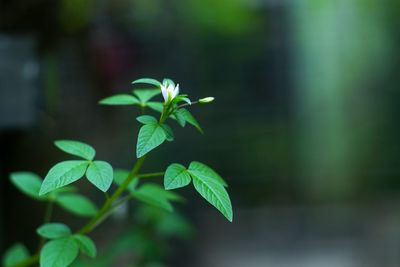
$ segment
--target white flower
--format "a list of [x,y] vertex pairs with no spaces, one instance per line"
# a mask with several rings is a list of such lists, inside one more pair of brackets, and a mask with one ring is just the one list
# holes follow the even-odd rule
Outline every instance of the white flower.
[[166,104],[167,103],[174,99],[179,93],[179,84],[176,85],[176,87],[173,83],[166,81],[165,80],[161,86],[161,91]]

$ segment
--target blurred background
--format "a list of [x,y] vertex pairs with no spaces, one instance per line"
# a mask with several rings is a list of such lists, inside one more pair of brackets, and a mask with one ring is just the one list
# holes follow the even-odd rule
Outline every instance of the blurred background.
[[[110,161],[115,167],[128,168],[135,159],[134,151],[138,129],[135,121],[138,111],[131,107],[106,107],[96,104],[101,98],[118,93],[130,93],[132,80],[143,77],[161,78],[168,77],[178,82],[182,91],[194,99],[213,95],[217,100],[208,106],[194,106],[190,109],[205,129],[204,137],[188,126],[183,131],[174,125],[177,142],[165,144],[154,152],[144,169],[163,171],[172,161],[187,164],[192,160],[202,161],[216,169],[228,182],[234,209],[234,222],[230,224],[190,188],[179,190],[189,201],[176,207],[180,216],[163,213],[135,204],[97,229],[92,236],[99,244],[100,256],[97,262],[81,260],[75,266],[96,266],[293,267],[400,267],[400,151],[398,119],[400,114],[400,53],[400,2],[395,0],[185,0],[0,0],[0,253],[16,242],[24,242],[33,253],[37,244],[36,228],[41,224],[45,207],[41,203],[33,202],[15,189],[8,180],[9,173],[15,171],[33,171],[43,177],[56,162],[69,158],[52,144],[55,139],[77,139],[91,144],[98,150],[98,158]],[[54,221],[64,220],[76,230],[85,220],[56,209]],[[79,188],[98,204],[104,198],[90,185],[82,181]]]

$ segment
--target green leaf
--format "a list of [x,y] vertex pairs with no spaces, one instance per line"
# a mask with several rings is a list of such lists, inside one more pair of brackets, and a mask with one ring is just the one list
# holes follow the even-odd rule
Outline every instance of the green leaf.
[[166,139],[166,135],[164,130],[160,125],[156,124],[148,124],[142,126],[139,132],[136,151],[137,158],[139,158],[143,156],[155,148],[163,143]]
[[78,245],[74,239],[70,237],[53,240],[46,243],[41,251],[40,256],[40,267],[64,267],[68,266],[76,259],[78,255],[79,249]]
[[74,193],[78,191],[77,187],[70,185],[69,186],[65,186],[61,188],[57,189],[51,192],[53,193],[50,194],[59,195],[57,194],[68,193]]
[[181,127],[185,127],[186,123],[186,121],[185,117],[181,111],[180,110],[182,109],[179,109],[175,111],[171,116],[171,118],[175,119]]
[[166,198],[171,201],[178,202],[183,202],[184,200],[184,198],[178,194],[172,191],[168,191],[166,190],[162,187],[158,185],[157,186],[162,193],[165,197]]
[[125,180],[129,175],[130,172],[128,170],[122,169],[115,169],[114,172],[114,180],[117,185],[122,185]]
[[165,191],[163,188],[156,184],[148,183],[142,186],[134,192],[130,193],[136,198],[147,204],[160,208],[164,209],[168,211],[172,211],[173,209],[172,205],[170,204],[169,200],[172,196],[168,194],[170,192]]
[[41,186],[40,190],[39,195],[43,195],[54,190],[74,182],[79,179],[83,177],[86,171],[86,169],[89,163],[86,161],[76,160],[67,161],[61,162],[52,167],[46,176]]
[[96,206],[92,201],[85,197],[81,195],[73,194],[64,194],[59,196],[56,200],[57,203],[66,210],[76,215],[84,217],[91,217],[97,214],[98,210]]
[[161,83],[158,81],[154,79],[150,78],[142,78],[140,79],[139,79],[132,81],[132,84],[136,84],[140,83],[149,84],[159,87],[161,86]]
[[55,201],[60,194],[71,193],[75,193],[79,190],[74,186],[66,186],[61,188],[60,188],[53,191],[49,193],[49,194],[45,196],[52,201]]
[[164,177],[164,186],[166,190],[170,190],[183,187],[189,184],[191,180],[191,178],[187,170],[184,166],[180,164],[174,163],[169,166],[166,171]]
[[185,102],[190,105],[191,105],[191,100],[186,96],[188,95],[179,95],[175,97],[173,101],[174,104],[176,104],[180,102]]
[[37,233],[41,236],[45,238],[52,239],[57,239],[63,237],[65,237],[71,235],[71,231],[69,227],[64,224],[60,223],[48,223],[41,226],[37,229]]
[[[122,185],[129,175],[129,171],[120,169],[118,169],[114,171],[114,180],[117,185]],[[132,180],[128,186],[128,190],[132,192],[135,190],[138,184],[139,181],[140,180],[135,178],[135,179]]]
[[162,113],[163,109],[163,103],[159,102],[147,102],[146,105],[147,106],[152,109],[158,112]]
[[192,173],[193,173],[198,176],[206,177],[213,180],[218,183],[223,185],[223,186],[227,187],[227,184],[222,177],[211,168],[208,166],[200,162],[194,161],[190,163],[189,167],[189,171]]
[[155,117],[148,115],[143,115],[141,116],[140,116],[136,118],[137,120],[138,121],[143,124],[152,124],[157,123],[157,119]]
[[29,252],[26,247],[22,244],[20,243],[16,243],[18,244],[15,244],[6,251],[3,258],[3,266],[6,267],[10,267],[22,262],[28,259],[30,256]]
[[161,94],[161,90],[159,89],[135,89],[137,90],[133,90],[133,92],[139,99],[142,105],[146,103],[151,99],[157,95]]
[[41,185],[43,181],[39,176],[33,173],[29,172],[14,172],[16,173],[11,173],[10,178],[11,182],[23,193],[32,198],[39,200],[43,200],[47,198],[46,196],[39,196],[39,193]]
[[189,220],[177,212],[170,213],[164,212],[157,221],[157,231],[163,236],[170,238],[176,237],[182,239],[188,240],[192,240],[194,236],[195,231]]
[[174,135],[173,131],[170,126],[169,126],[166,124],[162,124],[161,127],[162,127],[164,131],[166,136],[166,140],[169,141],[173,141],[174,139]]
[[93,161],[89,166],[86,173],[87,179],[94,185],[102,191],[105,192],[109,189],[112,183],[113,179],[113,170],[112,166],[108,163],[104,161]]
[[196,119],[193,116],[187,109],[181,108],[182,109],[178,109],[176,112],[181,114],[181,115],[185,120],[186,121],[193,126],[201,133],[203,133],[203,131],[200,126]]
[[192,177],[194,186],[198,193],[217,209],[232,223],[233,218],[233,214],[231,202],[228,194],[223,185],[217,183],[215,179],[210,178],[206,176],[199,176],[195,173],[189,170]]
[[83,253],[92,258],[95,258],[97,253],[96,245],[95,244],[88,236],[77,234],[78,235],[74,235],[73,237],[76,241],[82,253]]
[[57,140],[59,141],[55,141],[55,145],[60,149],[65,152],[88,160],[93,160],[93,157],[94,159],[96,153],[95,149],[91,146],[82,142],[71,140]]
[[182,97],[181,101],[183,101],[190,105],[192,104],[191,100],[190,99],[186,97]]
[[139,105],[140,103],[139,99],[138,99],[134,96],[126,94],[117,94],[119,95],[115,95],[102,99],[99,103],[99,104],[106,105]]

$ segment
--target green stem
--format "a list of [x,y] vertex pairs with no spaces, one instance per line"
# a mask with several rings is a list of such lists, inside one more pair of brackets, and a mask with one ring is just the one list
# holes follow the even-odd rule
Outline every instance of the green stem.
[[163,106],[163,110],[159,120],[160,125],[161,124],[163,124],[167,118],[168,108],[169,107],[164,104]]
[[164,175],[166,173],[164,172],[156,172],[154,173],[139,174],[135,177],[142,178],[146,178],[159,177]]
[[124,204],[131,199],[132,199],[132,196],[128,195],[129,196],[126,196],[122,199],[116,203],[103,215],[101,219],[98,220],[95,226],[95,227],[100,224],[105,220],[111,215],[112,215],[117,208]]
[[39,252],[29,258],[21,262],[14,265],[12,266],[15,267],[22,267],[29,266],[38,262],[39,260],[40,255]]
[[108,198],[99,211],[92,219],[77,232],[80,234],[85,234],[91,232],[96,226],[98,221],[102,220],[102,217],[106,215],[109,210],[112,206],[113,202],[123,193],[134,178],[135,178],[143,164],[144,160],[145,160],[146,156],[142,156],[144,157],[139,158],[132,169],[128,176],[118,189],[112,194],[110,198]]
[[184,107],[193,105],[198,103],[198,101],[192,101],[191,104],[185,103],[177,106],[178,109]]
[[[113,213],[114,210],[131,199],[131,196],[127,196],[116,204],[115,201],[112,201],[114,205],[111,205],[107,211],[101,215],[94,225],[92,226],[92,230],[98,225],[102,222]],[[155,173],[138,174],[134,176],[134,180],[136,178],[150,178],[163,176],[166,173],[164,172],[153,172]],[[133,179],[132,178],[128,184],[133,181]],[[82,229],[79,231],[83,231]]]
[[[48,204],[47,205],[43,221],[43,224],[49,223],[51,219],[53,211],[54,204],[53,200],[49,200]],[[38,251],[40,251],[40,250],[44,244],[45,240],[44,236],[43,238],[42,236],[39,241],[38,247]]]
[[45,214],[44,219],[44,223],[46,223],[50,222],[52,216],[54,204],[53,200],[50,200],[48,203]]

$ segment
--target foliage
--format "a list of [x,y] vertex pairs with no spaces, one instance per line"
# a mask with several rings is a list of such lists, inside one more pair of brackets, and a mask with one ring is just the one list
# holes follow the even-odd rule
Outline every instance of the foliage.
[[[35,200],[47,203],[50,212],[54,203],[74,215],[90,218],[88,222],[80,229],[73,231],[65,224],[51,221],[51,212],[46,213],[45,223],[37,228],[37,233],[41,239],[40,251],[31,256],[25,246],[17,243],[4,254],[3,265],[7,267],[28,266],[39,262],[41,267],[60,267],[69,266],[75,262],[78,267],[81,260],[76,261],[80,253],[92,258],[96,258],[97,250],[95,243],[87,234],[91,233],[95,228],[120,206],[134,199],[140,203],[139,209],[142,219],[150,220],[159,234],[167,236],[174,235],[189,228],[182,217],[170,215],[174,208],[174,202],[182,202],[183,198],[172,190],[187,186],[192,182],[195,189],[202,197],[224,215],[231,222],[233,218],[232,205],[226,189],[227,184],[223,178],[209,166],[196,161],[191,162],[188,167],[178,163],[171,163],[164,172],[141,174],[140,170],[148,154],[166,141],[175,141],[173,129],[167,123],[175,121],[179,126],[184,127],[188,124],[194,126],[200,133],[204,133],[198,122],[186,108],[196,103],[205,104],[215,100],[211,97],[203,98],[192,102],[187,95],[179,94],[179,85],[166,78],[162,82],[149,78],[143,78],[131,82],[134,86],[144,84],[152,89],[134,89],[131,94],[121,94],[108,97],[99,102],[103,105],[126,105],[139,106],[142,114],[136,118],[141,125],[138,135],[136,149],[137,160],[131,170],[115,169],[107,161],[95,159],[97,151],[90,145],[76,140],[55,140],[55,146],[65,153],[78,158],[56,163],[48,172],[43,180],[39,175],[29,172],[15,172],[10,175],[11,182],[25,195]],[[78,192],[77,188],[71,185],[84,177],[107,197],[99,209],[90,199]],[[130,244],[147,244],[148,248],[155,248],[144,232],[138,231],[131,236],[134,239],[126,239],[129,235],[123,237]],[[148,178],[163,176],[164,187],[156,183],[144,182],[139,185],[139,181]],[[143,114],[147,108],[161,113],[159,118]],[[146,257],[148,266],[161,266],[160,261]],[[164,102],[152,101],[162,93]],[[100,259],[104,258],[107,254],[101,254]]]

